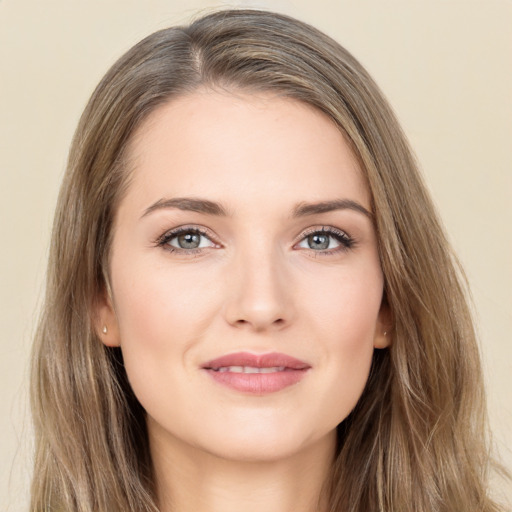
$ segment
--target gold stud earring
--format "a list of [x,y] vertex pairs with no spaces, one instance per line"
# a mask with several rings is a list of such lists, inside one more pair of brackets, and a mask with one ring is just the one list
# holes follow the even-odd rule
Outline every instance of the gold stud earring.
[[106,325],[104,325],[102,330],[103,334],[107,334],[108,330]]

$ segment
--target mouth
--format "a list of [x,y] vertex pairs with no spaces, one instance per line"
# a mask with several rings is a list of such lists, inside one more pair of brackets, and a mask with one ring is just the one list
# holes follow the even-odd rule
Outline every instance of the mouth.
[[233,390],[244,393],[261,395],[276,392],[299,382],[306,374],[311,367],[308,363],[282,353],[254,354],[242,352],[226,355],[203,364],[201,368],[216,382]]
[[273,373],[287,370],[285,366],[277,367],[262,367],[264,368],[245,366],[229,366],[227,367],[221,367],[217,369],[210,368],[211,370],[223,373],[225,372],[240,373],[252,374],[261,373]]

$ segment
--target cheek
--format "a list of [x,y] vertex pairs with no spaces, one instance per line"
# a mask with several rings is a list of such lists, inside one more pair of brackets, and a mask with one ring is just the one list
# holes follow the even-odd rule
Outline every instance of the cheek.
[[[176,272],[171,275],[163,269],[153,266],[151,272],[123,272],[123,266],[117,265],[117,274],[113,276],[113,288],[115,292],[115,305],[124,362],[128,378],[136,395],[145,408],[159,407],[158,396],[164,388],[170,397],[178,387],[179,382],[187,379],[186,368],[183,364],[189,350],[203,337],[213,310],[212,289],[194,281],[189,274]],[[134,269],[137,265],[131,264],[129,268]]]
[[315,287],[310,284],[308,297],[303,300],[308,303],[312,316],[322,322],[317,327],[322,327],[326,335],[326,339],[332,342],[331,350],[344,350],[355,353],[368,343],[373,344],[373,339],[377,325],[382,298],[383,284],[382,275],[378,266],[374,265],[361,267],[356,273],[351,268],[344,272],[340,272],[338,277],[323,280],[324,285]]
[[321,335],[322,345],[322,360],[321,365],[325,370],[325,384],[318,391],[317,397],[322,406],[319,411],[333,427],[347,417],[361,396],[367,381],[373,357],[375,332],[378,327],[378,320],[382,296],[382,277],[378,268],[373,267],[364,272],[344,276],[322,289],[322,293],[316,293],[311,303],[314,307],[311,312]]
[[166,269],[153,267],[150,271],[134,275],[119,271],[114,287],[116,294],[116,311],[123,345],[141,344],[148,348],[165,350],[183,339],[183,335],[197,327],[197,321],[207,315],[211,305],[212,287],[206,286],[192,274],[183,272],[170,272]]
[[331,428],[335,428],[340,423],[347,418],[358,402],[363,392],[367,382],[371,366],[374,351],[373,344],[373,329],[363,327],[357,328],[353,327],[338,331],[338,336],[331,338],[328,350],[329,357],[324,367],[326,374],[326,381],[315,397],[319,402],[319,417],[323,418],[323,422]]

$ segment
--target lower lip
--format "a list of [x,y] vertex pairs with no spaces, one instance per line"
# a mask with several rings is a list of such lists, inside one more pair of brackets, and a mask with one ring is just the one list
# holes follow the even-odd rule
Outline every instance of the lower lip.
[[242,392],[252,394],[264,394],[277,392],[281,390],[297,383],[305,376],[308,369],[287,369],[283,371],[268,373],[246,373],[222,372],[206,369],[205,371],[217,382],[232,389]]

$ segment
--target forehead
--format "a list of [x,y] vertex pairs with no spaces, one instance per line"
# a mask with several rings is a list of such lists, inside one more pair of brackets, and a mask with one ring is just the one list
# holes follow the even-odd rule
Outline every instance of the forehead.
[[370,210],[370,197],[361,167],[342,133],[329,117],[315,108],[296,100],[268,94],[251,94],[235,92],[217,92],[208,90],[196,92],[173,99],[153,111],[134,134],[129,150],[129,159],[132,170],[131,183],[126,197],[142,203],[155,200],[160,196],[181,196],[188,195],[207,196],[233,206],[233,210],[250,206],[252,199],[267,204],[334,199],[342,196],[357,200]]

